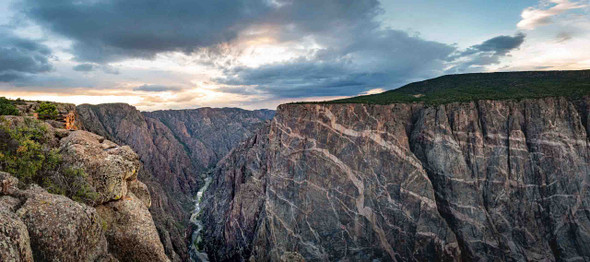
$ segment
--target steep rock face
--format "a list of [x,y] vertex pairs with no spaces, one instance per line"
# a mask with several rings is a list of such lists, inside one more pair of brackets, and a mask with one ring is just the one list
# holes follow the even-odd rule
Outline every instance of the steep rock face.
[[[244,257],[244,252],[249,252],[250,246],[254,238],[255,231],[258,224],[259,215],[263,208],[266,183],[267,153],[269,125],[267,124],[252,137],[242,143],[220,162],[212,174],[213,180],[210,186],[214,190],[209,190],[202,202],[205,206],[201,220],[205,226],[205,245],[216,248],[209,249],[209,256],[223,260],[237,260]],[[238,235],[228,234],[230,232],[242,232]],[[215,228],[206,228],[211,226]]]
[[101,105],[82,105],[77,107],[77,113],[83,129],[102,135],[118,143],[129,145],[139,156],[143,166],[137,177],[149,187],[151,198],[151,212],[167,255],[175,261],[188,261],[189,218],[193,207],[194,195],[202,182],[202,175],[232,148],[242,140],[252,135],[255,130],[261,126],[264,121],[271,118],[274,111],[263,110],[257,111],[249,111],[237,109],[202,109],[141,113],[133,107],[125,104],[105,104]]
[[206,169],[214,165],[240,142],[251,136],[261,125],[266,120],[271,119],[274,115],[274,111],[270,110],[261,110],[251,111],[235,108],[200,108],[192,110],[172,110],[148,112],[144,113],[145,116],[158,120],[167,126],[173,132],[175,136],[186,148],[195,166],[202,169]]
[[375,259],[432,261],[447,260],[558,260],[563,261],[590,260],[590,218],[589,170],[588,124],[590,97],[573,101],[561,98],[469,102],[432,106],[420,104],[367,105],[361,104],[309,105],[282,105],[266,132],[242,144],[219,163],[212,183],[204,197],[203,214],[205,246],[212,260],[268,260],[303,259],[307,261],[342,260],[363,261]]

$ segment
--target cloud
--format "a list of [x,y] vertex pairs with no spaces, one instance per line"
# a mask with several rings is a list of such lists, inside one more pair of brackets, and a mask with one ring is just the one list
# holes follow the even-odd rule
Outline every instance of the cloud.
[[452,56],[453,66],[446,70],[446,73],[455,73],[476,72],[484,70],[485,66],[496,64],[499,64],[502,57],[508,56],[510,52],[519,48],[525,42],[526,35],[522,33],[518,33],[513,36],[508,36],[504,35],[495,37],[487,40],[480,44],[472,46],[463,51]]
[[556,40],[556,42],[561,43],[571,40],[573,38],[572,33],[568,32],[561,32],[557,34],[555,38]]
[[[216,80],[225,85],[221,90],[227,92],[243,94],[268,94],[276,97],[289,98],[312,96],[343,96],[354,95],[377,88],[391,89],[400,86],[410,80],[439,75],[447,58],[456,49],[451,46],[436,42],[427,41],[400,31],[375,28],[363,33],[359,27],[354,33],[360,37],[341,41],[342,45],[323,49],[308,57],[302,57],[286,62],[264,65],[256,68],[242,67],[235,68],[226,72],[227,77]],[[335,39],[327,39],[326,42],[338,42],[340,34],[332,35]]]
[[579,9],[589,6],[578,2],[572,2],[568,0],[549,0],[549,3],[556,4],[548,9],[544,9],[541,7],[530,7],[524,10],[521,14],[522,19],[517,25],[518,29],[532,30],[539,26],[546,25],[552,23],[552,18],[565,12],[570,10]]
[[97,66],[98,65],[92,64],[87,63],[85,64],[81,64],[77,65],[72,68],[75,71],[84,72],[88,72],[96,70]]
[[179,91],[182,89],[178,87],[169,86],[157,85],[151,85],[146,84],[133,88],[133,91],[155,92],[162,92],[175,91]]
[[54,0],[50,1],[34,0],[24,0],[20,7],[21,12],[41,25],[74,41],[73,51],[79,61],[105,62],[116,61],[131,57],[153,58],[156,53],[171,51],[180,51],[188,53],[200,48],[231,40],[243,29],[261,17],[271,9],[270,2],[265,0],[244,0],[240,1],[220,0],[205,0],[201,1],[187,0],[162,1],[126,0],[107,0],[103,1],[81,0]]
[[342,0],[315,1],[309,0],[279,0],[275,1],[263,0],[185,0],[163,1],[125,0],[106,0],[102,1],[84,0],[54,0],[50,1],[32,0],[24,0],[18,7],[22,13],[42,26],[73,41],[73,51],[79,61],[103,63],[123,60],[127,58],[153,58],[157,53],[179,51],[189,54],[201,48],[214,47],[219,44],[230,42],[247,31],[256,31],[259,27],[280,29],[280,38],[284,40],[297,39],[307,34],[321,32],[345,26],[356,21],[368,21],[381,11],[377,0],[356,1]]
[[518,48],[524,42],[526,35],[522,33],[518,33],[514,36],[508,36],[504,35],[495,37],[485,41],[481,44],[470,47],[467,52],[492,52],[498,55],[504,55],[514,49]]
[[[524,42],[526,35],[498,36],[464,50],[457,50],[457,46],[427,40],[407,32],[385,27],[378,16],[383,11],[378,0],[200,0],[153,1],[139,0],[23,0],[18,10],[46,30],[63,36],[73,43],[70,50],[80,64],[72,68],[80,73],[101,70],[106,73],[119,72],[108,64],[125,66],[125,62],[115,63],[135,58],[154,59],[153,63],[136,60],[129,61],[127,71],[141,70],[158,63],[167,67],[170,61],[158,61],[161,57],[183,56],[186,60],[173,60],[181,64],[189,59],[197,60],[196,64],[212,71],[213,79],[208,79],[216,92],[223,92],[227,95],[258,97],[265,99],[282,99],[355,95],[373,90],[392,89],[412,81],[436,76],[449,72],[467,72],[497,63]],[[133,91],[160,96],[159,92],[180,92],[178,87],[147,84],[135,87]],[[192,71],[184,67],[182,72]],[[156,78],[155,83],[163,82]],[[184,83],[176,86],[188,86]]]
[[119,70],[116,68],[109,65],[104,64],[84,63],[72,67],[73,71],[84,72],[90,72],[95,71],[100,69],[101,70],[105,73],[110,74],[119,74]]
[[48,47],[35,41],[15,36],[9,29],[0,27],[0,82],[10,82],[28,77],[29,75],[47,72],[51,71],[53,67],[50,61],[52,53]]

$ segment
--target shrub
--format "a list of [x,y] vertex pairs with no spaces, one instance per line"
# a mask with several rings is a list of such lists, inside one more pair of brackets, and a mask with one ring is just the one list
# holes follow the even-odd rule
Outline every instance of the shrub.
[[42,119],[47,120],[45,119],[57,120],[59,113],[55,104],[46,102],[41,102],[41,103],[36,111],[37,114],[38,112],[39,118],[40,119]]
[[50,142],[46,135],[47,129],[40,121],[28,118],[24,118],[23,125],[11,126],[4,118],[0,123],[0,170],[10,173],[19,179],[22,187],[31,183],[35,183],[45,188],[51,193],[64,195],[76,201],[87,203],[91,203],[97,196],[97,194],[88,183],[86,178],[87,174],[81,169],[67,166],[60,155],[58,150],[49,146]]
[[10,100],[5,98],[6,97],[0,97],[0,115],[19,115],[19,111],[14,105],[13,101]]

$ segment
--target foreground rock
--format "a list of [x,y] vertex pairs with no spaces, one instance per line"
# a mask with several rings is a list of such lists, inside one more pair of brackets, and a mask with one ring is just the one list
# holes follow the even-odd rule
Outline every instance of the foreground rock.
[[40,187],[33,185],[24,191],[15,187],[17,180],[3,172],[0,176],[0,180],[10,181],[11,188],[7,191],[3,191],[0,201],[5,203],[0,208],[0,212],[7,220],[2,220],[4,225],[2,231],[13,229],[6,242],[11,249],[6,252],[1,252],[0,256],[10,258],[2,261],[10,261],[14,259],[18,261],[31,261],[32,256],[36,261],[109,261],[111,258],[107,250],[107,243],[102,226],[101,220],[94,208],[76,202],[64,196],[50,194]]
[[590,97],[579,99],[554,98],[457,103],[435,106],[415,104],[367,105],[362,104],[300,105],[282,105],[267,130],[240,145],[217,166],[214,179],[203,199],[204,247],[213,261],[235,260],[276,261],[285,260],[328,261],[409,261],[476,261],[590,261],[590,255],[590,189],[590,154],[588,140],[590,125]]
[[60,151],[66,160],[74,167],[81,168],[87,173],[90,184],[98,195],[94,204],[99,204],[114,200],[120,199],[128,193],[127,182],[136,179],[139,166],[139,157],[127,146],[120,146],[97,135],[86,131],[75,131],[60,141]]
[[19,203],[18,199],[7,196],[0,196],[0,261],[33,261],[32,251],[30,245],[30,238],[26,226],[14,212],[13,208]]
[[106,234],[109,244],[109,248],[120,261],[168,261],[147,206],[133,194],[129,192],[129,195],[118,201],[114,201],[97,207],[98,212],[106,224]]
[[[98,194],[98,198],[93,202],[105,226],[109,248],[115,257],[122,261],[169,261],[167,257],[148,209],[151,204],[151,199],[146,186],[137,180],[137,173],[140,168],[139,157],[127,146],[120,146],[95,134],[85,131],[75,131],[60,141],[60,150],[66,160],[73,166],[81,168],[88,174],[88,180]],[[132,192],[139,194],[139,198]]]
[[[151,198],[146,185],[136,179],[140,164],[138,156],[128,146],[120,146],[97,135],[84,131],[71,131],[59,129],[46,125],[47,131],[43,146],[58,148],[64,162],[59,167],[64,168],[77,168],[83,170],[86,175],[75,177],[90,185],[92,191],[96,193],[96,199],[85,197],[86,203],[79,203],[65,196],[48,193],[45,189],[33,184],[19,188],[19,180],[6,173],[0,172],[0,261],[169,261],[148,209],[151,204]],[[8,117],[9,124],[17,126],[24,121],[24,117]],[[55,172],[65,171],[61,169]]]

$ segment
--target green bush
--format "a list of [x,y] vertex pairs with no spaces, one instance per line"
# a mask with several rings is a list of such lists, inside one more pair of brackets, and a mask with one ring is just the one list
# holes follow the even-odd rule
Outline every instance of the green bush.
[[43,125],[41,121],[28,118],[24,118],[24,123],[17,125],[11,125],[5,120],[1,118],[0,125],[0,170],[10,173],[19,179],[22,186],[34,183],[46,188],[51,193],[64,195],[76,201],[90,203],[95,199],[97,195],[88,184],[84,171],[78,168],[73,168],[66,165],[57,149],[50,147],[51,140],[47,135],[47,128]]
[[41,103],[36,111],[37,114],[38,112],[39,118],[39,119],[43,119],[45,120],[49,119],[53,120],[57,120],[59,113],[55,104],[46,102],[41,102]]
[[19,110],[14,106],[14,102],[4,97],[0,97],[0,115],[19,115]]

